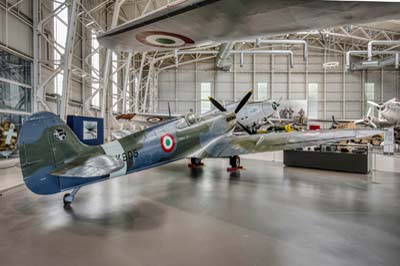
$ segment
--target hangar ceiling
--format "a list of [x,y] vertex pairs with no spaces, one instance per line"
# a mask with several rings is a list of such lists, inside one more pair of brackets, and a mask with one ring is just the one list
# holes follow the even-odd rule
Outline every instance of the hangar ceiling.
[[[100,115],[109,120],[109,124],[117,123],[111,113],[116,112],[151,112],[156,111],[158,76],[160,71],[218,57],[222,51],[227,61],[219,64],[224,70],[231,71],[229,56],[233,51],[276,50],[292,51],[297,54],[302,53],[301,46],[293,44],[263,44],[257,46],[256,40],[239,40],[235,43],[215,43],[185,50],[166,52],[138,53],[119,53],[113,58],[112,52],[100,47],[96,50],[92,50],[91,32],[100,33],[118,25],[147,14],[174,2],[165,0],[70,0],[60,4],[58,10],[53,10],[49,0],[34,1],[32,22],[18,11],[22,1],[15,0],[11,1],[1,0],[0,4],[1,10],[30,23],[34,29],[34,63],[35,67],[34,78],[35,98],[34,111],[50,109],[46,100],[55,96],[51,92],[53,80],[61,72],[64,77],[62,99],[69,99],[71,87],[75,82],[84,87],[82,101],[71,100],[62,102],[61,114],[68,114],[76,106],[82,109],[85,115]],[[332,54],[337,53],[343,54],[349,51],[366,51],[369,42],[374,40],[391,41],[400,41],[399,20],[359,25],[348,25],[334,28],[264,37],[263,40],[305,40],[309,48],[324,51],[329,59],[336,61]],[[52,26],[55,20],[60,20],[59,13],[67,7],[70,16],[76,24],[75,30],[70,28],[74,23],[63,21],[69,28],[66,44],[55,42]],[[392,59],[393,64],[399,44],[377,45],[372,49],[387,52],[373,55],[375,61]],[[93,77],[91,60],[94,55],[99,56],[101,62],[97,77]],[[122,82],[116,83],[117,90],[111,91],[112,75],[116,72]],[[367,61],[367,54],[355,54],[351,58],[356,61]],[[91,100],[100,94],[100,103],[98,107],[93,106]],[[54,61],[54,53],[60,53],[61,61]],[[113,61],[117,65],[116,70],[111,70]],[[360,69],[365,67],[356,66]]]

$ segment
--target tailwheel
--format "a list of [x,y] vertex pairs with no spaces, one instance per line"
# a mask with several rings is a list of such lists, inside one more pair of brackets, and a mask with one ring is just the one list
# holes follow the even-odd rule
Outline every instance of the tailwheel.
[[237,171],[241,169],[243,169],[243,168],[240,163],[240,157],[236,155],[231,157],[230,156],[229,162],[231,167],[227,169],[228,172]]
[[203,163],[201,158],[191,158],[190,160],[190,164],[188,164],[188,167],[191,168],[195,168],[199,167],[204,166],[204,163]]
[[72,202],[70,193],[66,193],[63,197],[64,208],[69,208]]
[[64,208],[69,208],[74,199],[80,188],[81,187],[75,187],[72,191],[71,193],[66,193],[63,197]]

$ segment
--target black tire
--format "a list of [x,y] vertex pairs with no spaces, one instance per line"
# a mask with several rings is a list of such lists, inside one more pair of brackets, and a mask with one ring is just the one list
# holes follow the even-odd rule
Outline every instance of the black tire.
[[191,158],[191,164],[194,165],[198,166],[201,165],[201,159],[199,158]]
[[238,156],[234,156],[230,157],[230,164],[232,168],[236,168],[240,167],[240,157]]
[[71,203],[72,202],[67,201],[66,199],[69,195],[70,197],[70,193],[66,193],[63,197],[64,208],[66,208],[70,207]]

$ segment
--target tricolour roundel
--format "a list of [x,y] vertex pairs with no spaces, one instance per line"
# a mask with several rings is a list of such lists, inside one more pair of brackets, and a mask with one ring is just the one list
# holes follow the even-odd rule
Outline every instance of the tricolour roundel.
[[148,31],[144,32],[141,32],[136,35],[136,39],[142,43],[149,46],[164,48],[176,48],[183,47],[185,46],[194,44],[193,40],[185,36],[179,34],[167,32],[159,31]]
[[175,141],[173,136],[170,134],[164,134],[161,138],[160,140],[162,149],[166,152],[170,152],[174,149],[175,145]]

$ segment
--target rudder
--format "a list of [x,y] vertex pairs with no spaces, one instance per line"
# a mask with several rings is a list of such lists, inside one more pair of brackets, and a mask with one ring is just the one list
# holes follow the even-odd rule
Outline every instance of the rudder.
[[59,117],[52,113],[48,112],[38,112],[27,118],[22,126],[18,140],[18,145],[21,167],[25,184],[33,192],[39,194],[53,194],[61,191],[60,182],[59,177],[49,174],[52,170],[67,161],[90,149],[90,147],[80,142],[80,141],[73,132]]

